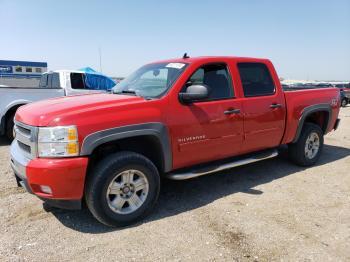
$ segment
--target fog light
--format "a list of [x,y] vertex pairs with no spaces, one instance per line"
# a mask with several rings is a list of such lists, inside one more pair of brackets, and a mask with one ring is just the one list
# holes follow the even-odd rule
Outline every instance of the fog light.
[[40,190],[45,193],[50,194],[52,194],[52,191],[50,187],[45,185],[40,185]]

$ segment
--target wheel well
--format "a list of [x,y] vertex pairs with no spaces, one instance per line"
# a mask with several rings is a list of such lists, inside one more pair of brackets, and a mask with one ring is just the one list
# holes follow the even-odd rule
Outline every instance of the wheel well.
[[141,154],[150,159],[155,165],[160,173],[163,173],[164,169],[164,159],[162,147],[160,141],[155,136],[149,135],[145,135],[143,136],[139,136],[126,138],[118,140],[105,143],[95,148],[90,156],[89,169],[95,165],[93,164],[100,160],[107,155],[113,153],[120,151],[130,151]]
[[5,127],[7,124],[9,116],[10,118],[12,114],[16,112],[16,111],[19,107],[24,105],[25,104],[20,104],[15,106],[14,106],[7,111],[5,115]]
[[312,123],[317,125],[322,129],[323,133],[326,133],[328,125],[329,117],[329,112],[325,111],[318,111],[316,112],[310,113],[305,119],[304,123]]

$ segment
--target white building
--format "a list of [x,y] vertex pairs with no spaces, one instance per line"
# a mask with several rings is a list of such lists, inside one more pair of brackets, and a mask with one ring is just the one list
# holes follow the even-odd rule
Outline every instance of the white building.
[[41,74],[47,71],[47,62],[16,61],[8,60],[0,60],[0,85],[4,85],[12,87],[37,87],[40,80]]

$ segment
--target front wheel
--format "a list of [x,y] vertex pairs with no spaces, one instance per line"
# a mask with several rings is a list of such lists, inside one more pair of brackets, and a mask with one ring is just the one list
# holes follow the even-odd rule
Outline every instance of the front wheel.
[[305,123],[299,138],[297,142],[289,145],[288,147],[290,159],[298,165],[303,166],[310,166],[315,164],[319,158],[323,148],[324,139],[322,130],[319,126],[312,123]]
[[158,171],[154,164],[147,158],[142,155],[132,152],[126,152],[125,151],[111,155],[99,162],[90,175],[85,191],[86,202],[89,209],[96,219],[108,226],[125,226],[131,224],[140,220],[150,212],[156,203],[159,194],[160,184],[160,179]]

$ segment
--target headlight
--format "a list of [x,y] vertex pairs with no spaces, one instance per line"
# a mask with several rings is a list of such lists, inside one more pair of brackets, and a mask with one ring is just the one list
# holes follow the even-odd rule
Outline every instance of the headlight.
[[65,157],[76,156],[79,154],[79,150],[78,135],[76,126],[60,126],[56,127],[39,127],[38,138],[38,157]]

